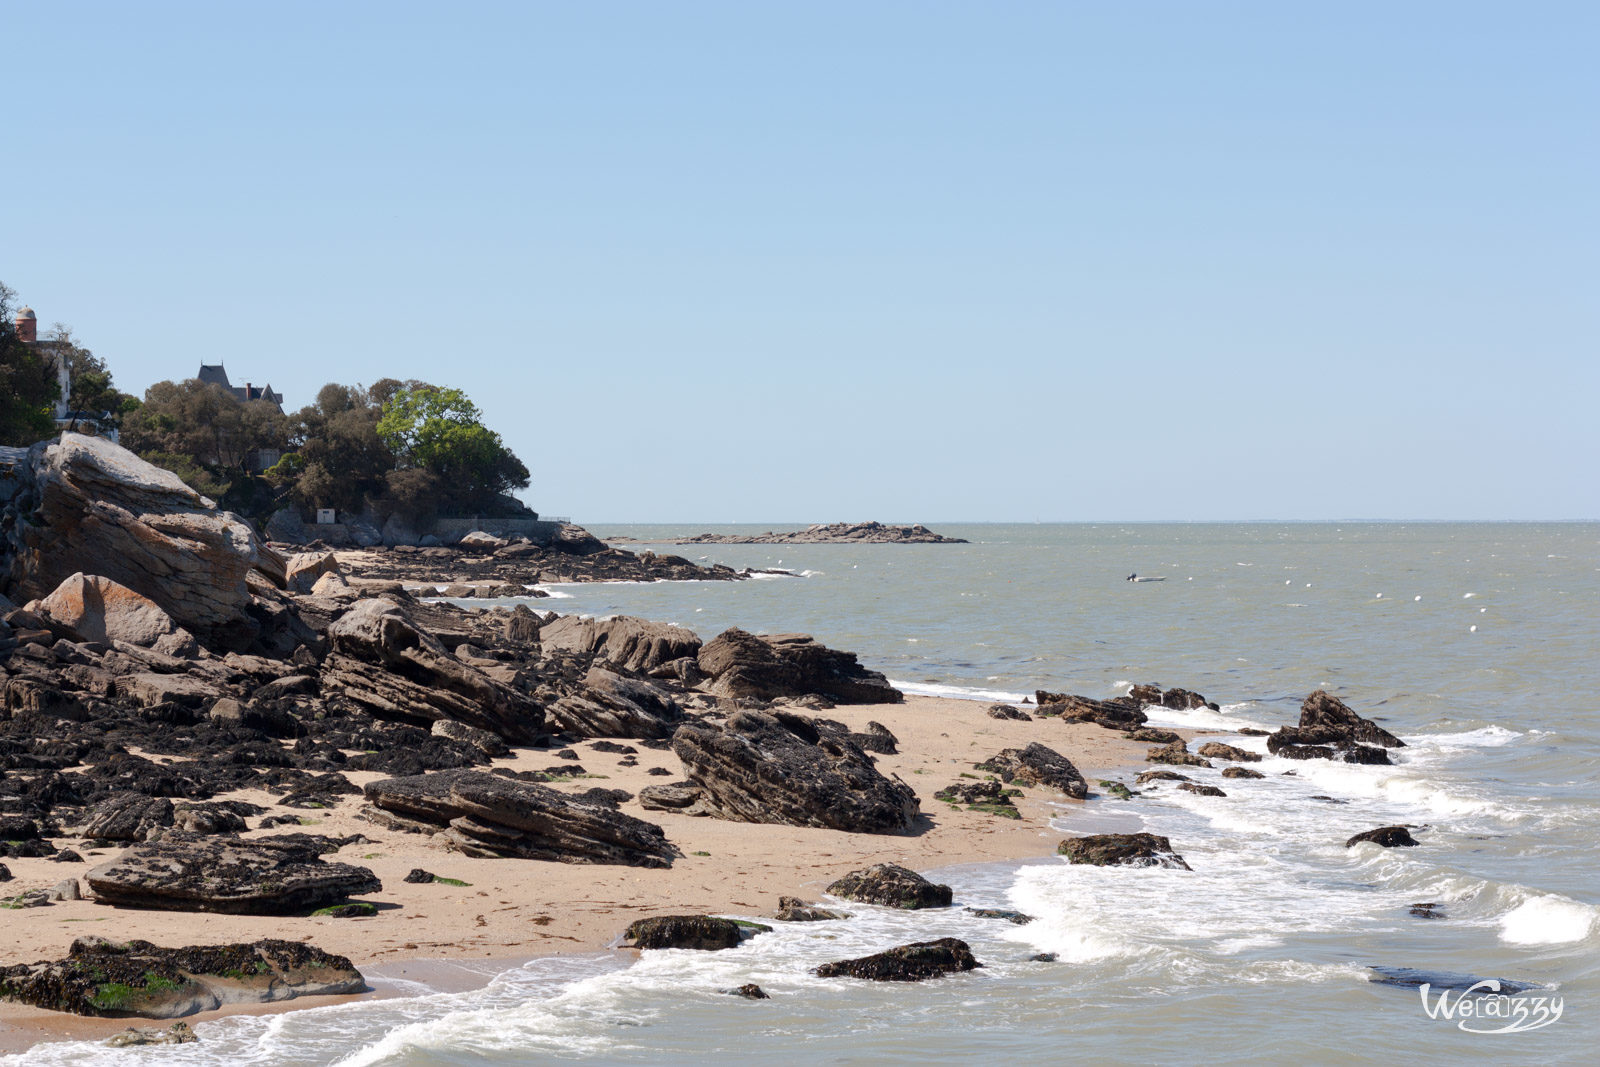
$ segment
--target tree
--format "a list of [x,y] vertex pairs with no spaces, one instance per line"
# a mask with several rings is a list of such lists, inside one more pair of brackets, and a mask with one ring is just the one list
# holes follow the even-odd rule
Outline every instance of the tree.
[[316,402],[291,417],[291,435],[295,451],[280,464],[283,476],[293,478],[292,497],[303,506],[359,511],[387,491],[386,475],[395,467],[395,460],[377,432],[382,405],[371,398],[371,390],[331,383],[319,390]]
[[402,466],[421,469],[437,478],[445,505],[454,510],[487,510],[496,506],[498,496],[529,485],[529,470],[504,444],[499,435],[483,426],[480,412],[463,391],[410,381],[392,392],[384,404],[376,431]]
[[0,283],[0,444],[24,446],[55,434],[51,408],[59,393],[52,361],[43,358],[34,346],[24,343],[17,335],[13,319],[14,291]]
[[58,322],[54,326],[50,339],[58,354],[67,358],[69,367],[72,408],[113,427],[120,427],[124,416],[140,407],[140,399],[115,388],[112,375],[105,361],[77,343],[68,325]]
[[227,493],[232,486],[248,490],[251,454],[259,450],[282,450],[288,446],[288,422],[273,404],[260,400],[243,402],[218,386],[192,379],[181,382],[163,381],[152,385],[146,392],[143,404],[125,418],[123,445],[147,459],[172,469],[194,488],[213,497]]

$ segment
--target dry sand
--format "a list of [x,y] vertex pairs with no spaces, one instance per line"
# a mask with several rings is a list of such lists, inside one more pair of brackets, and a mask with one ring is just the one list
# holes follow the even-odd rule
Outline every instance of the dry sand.
[[[1049,828],[1049,820],[1084,808],[1052,791],[1032,788],[1014,800],[1023,818],[1014,820],[948,806],[932,796],[999,750],[1038,741],[1068,756],[1090,782],[1141,763],[1146,747],[1096,726],[1046,719],[1024,722],[989,718],[985,703],[911,696],[903,705],[841,707],[822,713],[858,729],[879,721],[899,739],[900,754],[876,756],[881,772],[898,775],[915,789],[930,823],[915,836],[885,836],[718,820],[645,810],[634,800],[621,810],[660,825],[683,856],[668,870],[508,859],[472,859],[434,847],[428,837],[384,829],[357,817],[363,800],[354,795],[328,811],[273,810],[303,815],[305,831],[333,836],[360,834],[368,838],[326,858],[369,867],[383,882],[377,916],[361,919],[223,915],[114,909],[86,900],[21,911],[0,911],[4,964],[62,958],[75,938],[89,934],[170,945],[248,941],[269,937],[299,940],[395,975],[402,960],[505,960],[606,950],[636,918],[660,914],[771,915],[781,894],[816,899],[833,879],[873,863],[892,862],[920,871],[962,863],[1027,859],[1051,854],[1062,834]],[[599,786],[636,792],[647,785],[681,780],[682,768],[674,753],[638,747],[638,767],[620,767],[621,755],[595,752],[587,740],[574,746],[589,777],[553,786],[571,793]],[[0,1052],[17,1051],[39,1041],[108,1035],[129,1026],[129,1020],[90,1020],[0,1003]],[[4,886],[5,896],[85,873],[89,866],[22,858],[7,861],[16,879]],[[495,765],[530,770],[562,765],[551,750],[525,749]],[[406,884],[404,876],[419,867],[470,885]],[[307,1007],[341,998],[316,998],[254,1008],[261,1012]],[[96,865],[117,853],[88,851],[71,839],[58,839]],[[277,798],[263,792],[229,795],[270,807]],[[357,785],[383,776],[348,772]],[[656,767],[669,769],[671,777],[647,774]]]

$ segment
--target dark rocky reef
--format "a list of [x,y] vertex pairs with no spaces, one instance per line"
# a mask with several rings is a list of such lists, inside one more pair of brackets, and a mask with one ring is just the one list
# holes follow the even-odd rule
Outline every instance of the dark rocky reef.
[[855,902],[875,904],[907,910],[950,906],[954,894],[949,886],[933,883],[914,872],[894,864],[877,864],[838,879],[827,887],[827,892],[839,898]]
[[920,524],[895,526],[870,521],[861,523],[814,524],[803,530],[779,533],[769,532],[758,535],[737,535],[704,533],[675,542],[679,544],[859,544],[867,543],[966,544],[966,540],[938,535]]
[[1191,869],[1181,856],[1174,852],[1167,837],[1147,833],[1089,835],[1064,840],[1058,845],[1057,853],[1066,856],[1071,863],[1104,866],[1172,867],[1187,870]]
[[675,733],[672,747],[683,763],[691,785],[648,787],[640,792],[646,807],[672,807],[738,821],[809,826],[865,833],[902,833],[911,827],[920,815],[917,797],[906,784],[884,777],[842,724],[779,710],[771,713],[742,711],[731,716],[724,725],[684,725]]
[[468,856],[509,857],[650,867],[670,867],[676,853],[658,826],[540,785],[473,770],[454,770],[371,782],[363,790],[370,804],[364,813],[368,819],[396,829],[435,833],[445,845]]
[[79,938],[63,960],[0,968],[0,997],[43,1008],[89,1016],[135,1016],[170,1019],[232,1004],[276,1002],[302,996],[358,993],[366,990],[366,982],[349,960],[298,942],[279,940],[166,949],[144,941],[114,942],[99,938]]
[[816,968],[813,973],[822,978],[847,977],[875,981],[913,982],[974,969],[983,966],[973,956],[969,947],[963,940],[948,938],[899,946],[870,956],[824,964]]
[[1143,726],[1148,718],[1141,709],[1139,703],[1129,698],[1118,698],[1107,701],[1069,694],[1038,690],[1035,694],[1038,715],[1042,717],[1058,717],[1067,722],[1092,722],[1107,729],[1130,730]]
[[252,839],[201,837],[172,831],[161,839],[132,847],[114,859],[91,869],[84,877],[99,903],[125,907],[248,914],[295,914],[345,901],[350,895],[377,892],[383,887],[366,867],[322,861],[321,854],[341,847],[337,840],[298,834]]
[[779,921],[790,922],[808,922],[842,920],[848,918],[848,914],[824,908],[800,898],[784,896],[779,899],[779,908],[774,917]]
[[1302,759],[1316,758],[1339,759],[1349,763],[1387,765],[1391,761],[1385,749],[1404,746],[1404,742],[1372,721],[1359,715],[1337,698],[1321,690],[1314,692],[1303,702],[1298,726],[1281,728],[1267,737],[1269,753],[1285,758]]
[[1260,762],[1263,757],[1259,754],[1217,741],[1209,741],[1200,745],[1196,751],[1199,756],[1230,761],[1238,763],[1247,762]]

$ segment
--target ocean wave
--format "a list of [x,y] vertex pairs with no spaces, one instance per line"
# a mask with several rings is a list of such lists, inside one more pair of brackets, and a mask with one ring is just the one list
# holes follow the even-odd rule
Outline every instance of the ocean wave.
[[1600,916],[1600,908],[1555,894],[1541,894],[1528,897],[1500,918],[1500,939],[1507,944],[1528,945],[1548,945],[1572,943],[1585,940],[1593,934]]
[[913,695],[979,701],[1017,703],[1031,699],[1033,695],[993,689],[913,682],[890,679],[890,685],[909,695]]

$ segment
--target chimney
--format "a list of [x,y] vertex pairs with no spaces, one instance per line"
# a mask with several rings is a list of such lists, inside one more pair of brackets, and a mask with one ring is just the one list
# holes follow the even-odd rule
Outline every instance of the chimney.
[[17,313],[14,321],[18,337],[22,342],[31,344],[37,342],[37,318],[35,312],[29,307],[24,306]]

